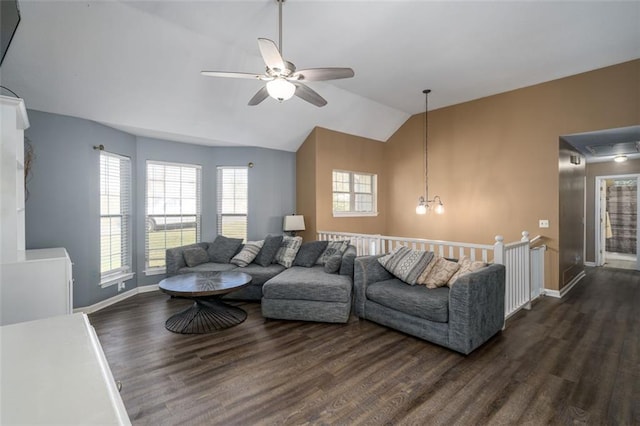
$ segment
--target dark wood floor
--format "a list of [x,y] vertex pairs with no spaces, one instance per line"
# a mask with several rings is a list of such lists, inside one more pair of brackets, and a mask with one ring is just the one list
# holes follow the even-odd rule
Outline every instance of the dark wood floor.
[[541,298],[531,311],[523,311],[509,320],[506,329],[468,357],[355,317],[345,325],[264,320],[257,303],[236,303],[248,311],[249,317],[243,324],[218,333],[196,336],[178,335],[164,330],[165,318],[191,303],[185,300],[171,299],[158,292],[141,294],[90,315],[116,379],[123,381],[122,397],[133,423],[158,425],[229,424],[360,424],[375,425],[416,424],[470,425],[555,424],[625,425],[640,424],[640,272],[600,268],[589,270],[586,277],[563,299]]

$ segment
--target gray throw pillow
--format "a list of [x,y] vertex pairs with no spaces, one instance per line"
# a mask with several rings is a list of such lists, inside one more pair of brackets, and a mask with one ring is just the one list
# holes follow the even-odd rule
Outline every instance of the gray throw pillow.
[[272,262],[282,242],[283,236],[270,236],[270,235],[265,238],[262,248],[255,258],[253,262],[254,263],[259,265],[265,267],[269,266]]
[[242,243],[243,239],[230,238],[218,235],[214,241],[210,244],[208,249],[209,259],[211,262],[220,263],[229,263],[232,257],[235,255]]
[[350,243],[350,240],[343,240],[339,241],[329,241],[327,247],[317,261],[317,264],[324,265],[329,257],[337,254],[341,255],[345,253]]
[[191,248],[185,248],[183,252],[183,256],[188,267],[193,267],[205,263],[209,262],[209,257],[206,251],[201,247],[193,247]]
[[302,244],[293,262],[293,266],[297,266],[310,267],[314,266],[319,257],[324,251],[328,245],[328,241],[310,241]]
[[337,273],[340,269],[342,262],[342,255],[338,254],[332,256],[327,259],[324,265],[324,269],[326,273],[333,274]]

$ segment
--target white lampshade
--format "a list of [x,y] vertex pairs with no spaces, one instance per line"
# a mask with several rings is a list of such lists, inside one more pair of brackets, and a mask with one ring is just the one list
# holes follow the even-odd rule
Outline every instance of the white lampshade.
[[273,80],[266,83],[266,87],[268,92],[271,97],[279,101],[283,101],[289,99],[294,95],[296,88],[292,83],[280,77],[278,77]]
[[293,231],[300,231],[305,230],[304,215],[288,215],[284,217],[283,226],[283,230],[288,232]]

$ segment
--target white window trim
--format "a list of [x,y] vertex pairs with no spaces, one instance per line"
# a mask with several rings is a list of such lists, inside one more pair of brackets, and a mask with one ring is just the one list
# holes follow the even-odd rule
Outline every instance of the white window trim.
[[[128,179],[129,177],[127,198],[129,212],[127,222],[128,220],[128,234],[124,236],[127,240],[127,264],[122,267],[118,270],[104,275],[100,272],[100,278],[99,285],[102,289],[130,279],[135,275],[132,271],[132,249],[133,243],[132,238],[132,224],[133,216],[131,213],[133,205],[132,198],[133,183],[131,158],[110,152],[105,151],[100,153],[102,154],[128,161]],[[103,215],[100,211],[100,218],[107,215]]]
[[[333,217],[375,217],[379,215],[377,202],[378,198],[377,194],[378,190],[377,173],[361,172],[339,169],[333,169],[331,176],[332,189],[331,193],[332,195],[332,213]],[[346,212],[336,211],[333,210],[333,195],[336,191],[333,191],[333,172],[349,173],[351,177],[350,182],[350,187],[353,188],[353,175],[356,174],[373,176],[373,199],[374,211],[370,212],[364,212],[350,211]],[[356,193],[350,190],[349,194],[354,194]]]
[[[167,166],[188,167],[193,167],[197,169],[199,173],[199,188],[198,213],[196,216],[200,219],[197,226],[196,237],[196,243],[201,241],[202,223],[202,179],[203,181],[202,171],[203,167],[199,164],[172,162],[147,159],[145,163],[145,198],[144,217],[146,222],[147,216],[147,206],[148,176],[147,176],[149,164],[154,164]],[[147,262],[146,243],[147,233],[145,223],[144,234],[145,238],[144,251],[144,262],[145,268],[142,272],[147,276],[153,276],[166,274],[166,264],[164,267],[146,268]]]

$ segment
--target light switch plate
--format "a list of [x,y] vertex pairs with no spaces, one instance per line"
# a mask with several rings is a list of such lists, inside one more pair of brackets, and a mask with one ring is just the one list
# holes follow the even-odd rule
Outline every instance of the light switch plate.
[[540,221],[539,219],[539,228],[549,228],[549,220],[545,220],[541,219]]

